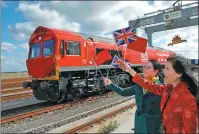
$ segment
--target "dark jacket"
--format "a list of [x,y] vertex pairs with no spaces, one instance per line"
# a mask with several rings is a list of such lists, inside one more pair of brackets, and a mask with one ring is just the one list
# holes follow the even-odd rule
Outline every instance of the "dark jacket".
[[161,124],[161,118],[160,107],[160,103],[161,97],[157,95],[153,94],[149,92],[145,94],[143,94],[143,90],[139,85],[135,85],[131,87],[125,88],[121,88],[116,85],[112,83],[109,86],[108,85],[109,89],[113,90],[118,94],[122,96],[130,96],[135,95],[135,99],[137,107],[135,114],[135,129],[134,133],[159,133],[159,128]]

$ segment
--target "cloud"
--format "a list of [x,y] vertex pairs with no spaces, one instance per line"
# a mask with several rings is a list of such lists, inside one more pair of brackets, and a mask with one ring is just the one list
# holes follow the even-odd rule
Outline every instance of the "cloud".
[[20,60],[20,62],[25,63],[27,61],[25,60]]
[[30,37],[35,28],[41,25],[44,26],[62,29],[69,30],[77,32],[81,31],[80,30],[80,25],[77,23],[68,21],[66,17],[62,15],[55,10],[50,10],[46,8],[43,8],[40,3],[36,3],[24,2],[20,2],[19,7],[18,5],[17,11],[20,11],[24,13],[25,18],[26,18],[30,21],[28,22],[20,22],[16,24],[13,26],[9,25],[8,28],[12,33],[16,40],[27,41]]
[[23,71],[27,71],[27,67],[25,65],[24,67],[25,63],[21,63],[13,60],[9,61],[5,61],[2,65],[1,63],[1,71],[4,72],[16,72]]
[[2,54],[1,56],[1,60],[6,60],[6,59]]
[[1,58],[4,64],[8,64],[17,63],[17,60],[13,57],[5,57],[1,55]]
[[15,26],[8,25],[8,29],[10,30],[13,35],[15,39],[15,40],[24,41],[29,39],[30,38],[30,34],[33,32],[36,27],[37,26],[35,26],[30,22],[21,22],[23,23],[19,22],[21,23],[16,23]]
[[[158,7],[158,10],[163,10],[168,8],[172,8],[174,3],[177,1],[154,1],[154,5],[157,9]],[[197,0],[195,1],[182,1],[182,5],[193,3],[198,2]],[[177,3],[176,6],[178,5]]]
[[3,50],[10,52],[16,50],[16,48],[20,48],[19,47],[27,50],[28,53],[29,47],[28,43],[24,43],[16,45],[12,44],[13,43],[3,42],[1,48]]
[[10,56],[6,56],[6,57],[2,55],[1,56],[1,71],[4,72],[14,72],[23,71],[27,71],[26,62],[25,58],[20,57],[20,60],[19,57]]
[[1,66],[3,62],[4,63],[5,63],[7,59],[7,58],[2,55],[1,56]]
[[16,46],[13,44],[5,42],[2,42],[1,50],[4,50],[10,52],[16,49]]
[[[9,25],[8,28],[12,33],[17,40],[27,41],[30,37],[31,34],[37,26],[41,25],[51,27],[79,32],[88,33],[86,34],[108,37],[112,38],[112,32],[121,28],[128,27],[128,21],[136,19],[139,17],[143,17],[145,13],[148,13],[164,9],[171,7],[175,1],[154,1],[154,5],[149,5],[147,1],[54,1],[48,2],[44,1],[36,2],[31,2],[23,1],[25,2],[20,2],[17,11],[23,13],[25,18],[26,18],[27,22],[19,22],[14,25]],[[167,49],[180,52],[181,51],[188,50],[190,54],[189,58],[197,55],[198,45],[198,26],[193,26],[195,27],[190,27],[161,32],[155,33],[153,35],[153,45]],[[183,39],[187,39],[188,43],[182,43],[173,47],[168,47],[167,45],[172,39],[176,34],[181,36]],[[143,37],[147,37],[143,30],[139,30],[137,34]],[[18,46],[25,48],[28,51],[28,46],[24,43],[25,45],[22,44]],[[182,1],[183,4],[186,4],[195,2],[197,1]],[[139,8],[143,6],[145,8]]]
[[6,64],[19,63],[25,63],[26,59],[25,61],[24,56],[22,59],[18,59],[18,57],[9,56],[5,57],[6,56],[1,55],[1,59],[5,65]]
[[[127,27],[129,19],[135,19],[139,16],[147,12],[156,10],[150,5],[149,5],[147,1],[93,1],[64,1],[60,2],[56,1],[57,2],[39,2],[35,3],[27,2],[20,2],[19,6],[18,6],[17,10],[23,13],[28,22],[20,22],[12,26],[10,24],[8,27],[10,31],[14,34],[15,39],[20,40],[27,40],[30,36],[33,31],[37,26],[42,25],[49,27],[51,27],[79,32],[83,32],[88,34],[101,35],[101,33],[112,32],[123,27]],[[143,9],[139,8],[141,5],[146,7]]]
[[[29,51],[29,47],[28,43],[23,43],[25,44],[21,44],[18,46],[27,50],[27,53]],[[20,52],[20,54],[21,54],[21,53]]]
[[[81,24],[81,31],[84,32],[91,34],[99,35],[102,33],[108,32],[112,32],[116,30],[124,27],[128,27],[128,21],[131,19],[135,19],[139,16],[143,16],[142,15],[150,10],[156,10],[149,5],[147,1],[99,1],[91,2],[93,1],[85,2],[86,1],[78,2],[67,1],[63,2],[59,2],[53,3],[50,2],[47,4],[51,10],[52,8],[65,16],[69,19],[73,21],[75,21]],[[139,8],[140,6],[144,6],[146,8]]]

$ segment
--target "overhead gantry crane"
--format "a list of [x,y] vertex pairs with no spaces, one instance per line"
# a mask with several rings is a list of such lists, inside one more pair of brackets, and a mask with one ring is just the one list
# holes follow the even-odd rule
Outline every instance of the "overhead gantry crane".
[[[155,32],[157,32],[169,30],[186,27],[199,25],[198,24],[198,2],[190,3],[191,4],[182,5],[182,0],[180,5],[178,2],[180,2],[179,0],[174,3],[172,8],[165,9],[150,13],[144,14],[144,17],[134,20],[130,20],[129,22],[129,26],[132,27],[134,27],[137,31],[137,28],[144,28],[145,32],[147,35],[148,41],[148,45],[152,47],[152,34]],[[176,6],[177,2],[179,4]]]

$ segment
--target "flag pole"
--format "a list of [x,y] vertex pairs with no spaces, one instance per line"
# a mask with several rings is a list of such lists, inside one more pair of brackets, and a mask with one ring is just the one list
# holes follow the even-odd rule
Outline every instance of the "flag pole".
[[117,45],[116,43],[116,48],[120,59],[122,59],[119,53],[119,50]]
[[104,77],[102,73],[96,63],[94,59],[92,57],[92,59],[95,64],[95,65],[101,74],[103,78]]
[[[93,56],[92,59],[95,64],[95,65],[99,71],[102,76],[102,79],[104,77],[102,73],[96,63],[94,59],[93,60]],[[107,88],[107,85],[104,86]]]
[[[122,47],[122,48],[124,52],[123,44]],[[123,62],[123,59],[122,60]]]
[[107,78],[109,73],[109,72],[112,65],[113,61],[115,57],[115,54],[114,56],[111,63],[110,67],[107,73]]
[[128,44],[127,44],[126,48],[124,52],[124,63],[125,61],[125,57]]
[[107,78],[111,67],[111,64],[110,66],[107,73]]

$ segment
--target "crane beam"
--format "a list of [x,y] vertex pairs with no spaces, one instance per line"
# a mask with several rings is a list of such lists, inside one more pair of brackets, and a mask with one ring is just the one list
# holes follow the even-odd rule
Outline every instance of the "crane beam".
[[138,22],[135,26],[135,24],[137,20],[130,20],[129,22],[129,26],[131,27],[138,28],[142,26],[146,26],[148,25],[160,23],[170,20],[180,18],[184,18],[196,16],[198,15],[198,6],[194,6],[196,7],[192,7],[179,10],[175,11],[172,11],[164,13],[164,10],[163,13],[160,13],[156,15],[148,17],[146,17],[139,19],[139,24]]
[[[150,13],[148,13],[152,16],[145,17],[135,20],[131,20],[127,23],[129,23],[129,27],[134,27],[137,31],[137,28],[144,27],[145,27],[145,32],[147,35],[148,41],[148,45],[151,46],[152,46],[152,34],[155,32],[157,32],[169,30],[186,27],[198,25],[198,2],[193,3],[184,5],[183,5],[180,7],[175,7],[163,10],[156,12]],[[185,6],[191,6],[189,5],[193,5],[192,7],[188,7]],[[155,15],[151,15],[152,14],[156,14]],[[184,7],[185,7],[187,8],[181,8]]]
[[145,29],[146,33],[151,33],[163,31],[175,29],[180,28],[192,26],[198,25],[199,24],[198,19],[199,18],[193,18],[195,19],[191,19],[184,21],[179,22],[181,23],[175,23],[170,26],[169,27],[168,29],[165,25],[165,24],[158,25],[156,26],[146,27]]

